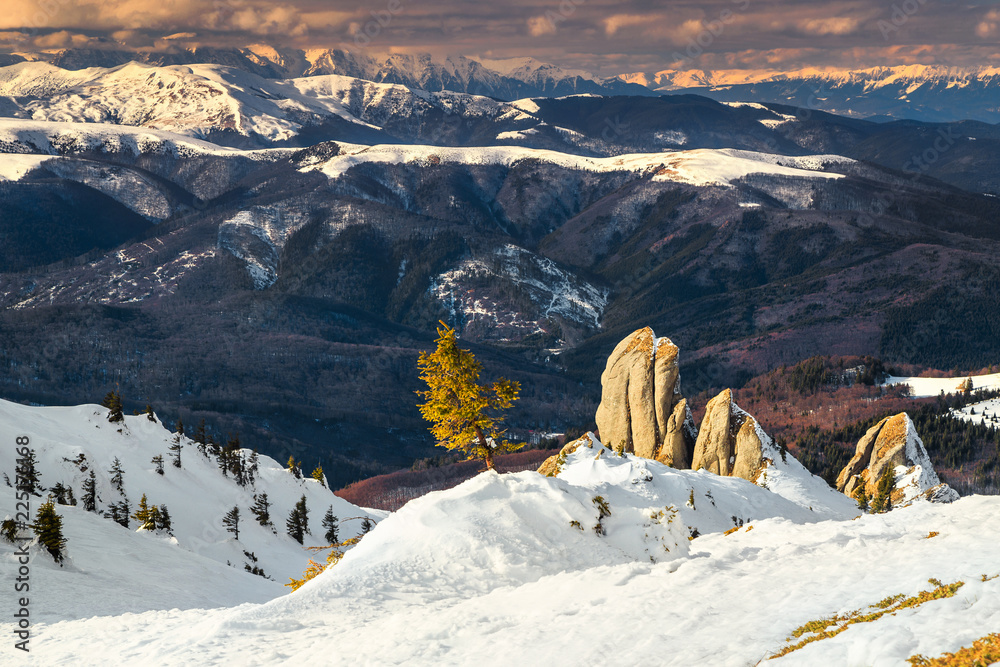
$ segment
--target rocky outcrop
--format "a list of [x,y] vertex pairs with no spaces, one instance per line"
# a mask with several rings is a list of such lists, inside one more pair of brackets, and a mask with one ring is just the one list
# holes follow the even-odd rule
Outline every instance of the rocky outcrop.
[[602,376],[602,399],[597,411],[596,420],[601,439],[610,447],[640,456],[664,461],[675,467],[687,467],[693,436],[693,426],[687,406],[680,392],[678,358],[678,348],[668,338],[657,338],[649,327],[633,332],[618,344],[609,358]]
[[656,460],[672,467],[680,469],[687,468],[692,450],[697,437],[697,431],[691,411],[685,399],[681,398],[675,406],[666,423],[666,427],[663,433],[663,440],[656,456]]
[[727,389],[711,400],[706,407],[706,412],[699,430],[690,467],[695,470],[704,468],[710,472],[723,476],[734,476],[756,482],[761,472],[767,465],[768,459],[772,462],[775,449],[773,443],[754,418],[733,402],[731,390]]
[[958,494],[946,484],[941,483],[912,421],[905,412],[884,419],[867,431],[858,443],[855,454],[838,476],[836,488],[852,498],[859,497],[861,488],[870,499],[878,494],[878,481],[887,468],[893,472],[894,482],[890,497],[892,507],[904,506],[921,497],[937,502],[951,502],[958,498]]

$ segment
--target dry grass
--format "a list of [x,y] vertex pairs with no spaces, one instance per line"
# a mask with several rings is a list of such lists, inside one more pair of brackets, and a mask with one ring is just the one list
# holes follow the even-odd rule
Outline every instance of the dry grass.
[[954,653],[947,653],[937,658],[929,659],[921,655],[911,656],[907,662],[916,667],[985,667],[1000,660],[1000,634],[994,633],[985,636],[977,640],[969,647],[965,647]]
[[875,621],[887,614],[891,614],[903,609],[919,606],[929,601],[951,597],[965,584],[961,581],[946,585],[935,578],[928,581],[936,587],[930,591],[923,591],[914,596],[906,597],[902,594],[888,597],[864,609],[852,612],[844,616],[836,615],[829,618],[811,621],[793,631],[793,637],[788,640],[803,638],[796,643],[786,646],[782,650],[770,657],[770,659],[781,657],[799,649],[811,643],[836,636],[848,629],[850,625]]
[[924,539],[929,539],[938,536],[940,533],[937,531],[929,531],[928,535]]

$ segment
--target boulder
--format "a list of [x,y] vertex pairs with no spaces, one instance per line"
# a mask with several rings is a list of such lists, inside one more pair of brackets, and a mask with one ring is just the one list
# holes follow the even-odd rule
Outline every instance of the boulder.
[[727,389],[707,403],[706,412],[699,430],[690,467],[695,470],[703,468],[718,475],[739,477],[755,483],[760,474],[772,460],[776,450],[772,440],[762,429],[756,419],[744,411],[733,401],[731,390]]
[[946,484],[941,483],[911,419],[905,412],[884,419],[867,431],[858,443],[855,454],[838,476],[836,488],[854,499],[862,487],[869,498],[876,497],[878,480],[887,469],[892,470],[895,481],[889,498],[893,507],[905,506],[920,497],[936,502],[951,502],[958,498],[958,494]]
[[596,414],[599,435],[607,446],[647,458],[667,459],[676,467],[686,466],[693,437],[693,427],[686,404],[679,408],[683,400],[679,385],[678,348],[668,338],[657,338],[651,329],[647,327],[632,333],[618,344],[610,356],[601,378],[602,398]]

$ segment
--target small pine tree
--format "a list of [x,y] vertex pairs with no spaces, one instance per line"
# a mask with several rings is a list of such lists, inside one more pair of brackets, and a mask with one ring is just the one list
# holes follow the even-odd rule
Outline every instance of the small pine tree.
[[16,461],[16,471],[18,479],[18,491],[25,491],[35,496],[41,497],[41,493],[44,489],[40,483],[40,474],[37,469],[37,460],[33,449],[29,449],[26,456],[18,457]]
[[288,534],[301,544],[303,543],[305,533],[308,533],[308,511],[306,505],[306,498],[304,494],[291,511],[286,522],[286,529]]
[[102,404],[105,408],[109,409],[108,421],[112,423],[120,423],[124,421],[123,406],[121,395],[115,391],[111,391],[106,394]]
[[864,485],[862,484],[855,490],[854,496],[858,503],[858,509],[866,512],[869,508],[869,499]]
[[338,517],[333,514],[333,506],[331,505],[325,514],[322,520],[322,526],[325,530],[324,538],[327,543],[328,544],[332,545],[337,543],[339,539],[338,534]]
[[181,468],[181,454],[182,446],[180,438],[181,438],[180,434],[174,436],[174,441],[168,447],[172,461],[172,465],[177,468]]
[[418,360],[419,376],[428,386],[429,390],[416,392],[426,400],[418,406],[422,417],[431,423],[430,431],[441,447],[462,450],[470,458],[481,458],[489,470],[494,469],[494,455],[519,450],[524,443],[512,443],[501,439],[503,432],[498,429],[503,419],[501,411],[510,408],[517,399],[520,388],[519,383],[501,378],[490,386],[478,385],[481,366],[470,351],[459,349],[455,331],[442,322],[438,330],[437,349],[432,353],[421,352]]
[[365,535],[371,531],[374,527],[374,524],[369,517],[365,516],[362,522],[361,529],[361,534]]
[[16,544],[19,537],[19,526],[17,522],[8,515],[0,524],[0,536],[6,541],[12,544]]
[[96,490],[96,479],[94,471],[91,470],[88,478],[83,481],[83,495],[81,499],[83,506],[83,510],[91,512],[97,512],[97,502],[99,499]]
[[201,419],[196,429],[194,439],[197,444],[199,451],[203,454],[205,454],[208,441],[205,422],[205,419]]
[[32,528],[39,541],[45,548],[57,563],[62,564],[65,554],[65,547],[67,542],[62,533],[62,517],[55,512],[54,504],[51,499],[39,506],[34,524]]
[[235,506],[223,517],[223,522],[226,526],[228,531],[233,533],[237,541],[239,538],[239,506]]
[[50,490],[52,498],[56,504],[63,505],[68,505],[69,503],[67,499],[67,487],[60,482],[58,482]]
[[138,523],[140,529],[151,530],[155,530],[156,525],[154,520],[153,513],[155,506],[151,508],[148,503],[146,494],[143,494],[136,510],[132,516]]
[[324,475],[323,470],[320,464],[317,464],[316,468],[312,471],[311,475],[312,479],[319,481],[323,485],[325,486],[325,479]]
[[155,423],[157,422],[153,409],[148,403],[145,408],[144,413],[149,421]]
[[884,513],[891,510],[891,493],[895,485],[895,473],[894,468],[890,465],[886,465],[877,482],[876,489],[876,495],[870,500],[871,513]]
[[127,497],[123,497],[123,499],[119,504],[119,518],[118,523],[124,527],[129,529],[130,507]]
[[121,463],[118,457],[116,456],[113,461],[112,467],[109,471],[111,485],[120,493],[124,496],[123,485],[123,475],[124,471]]
[[245,469],[245,473],[248,484],[254,485],[258,473],[259,465],[259,454],[255,448],[251,453]]
[[156,529],[165,531],[168,535],[172,535],[172,529],[171,518],[166,505],[159,506],[158,518],[158,522],[156,525]]
[[164,475],[164,460],[162,455],[157,455],[152,458],[151,461],[155,466],[156,473],[160,475]]
[[250,509],[251,513],[255,516],[258,522],[262,526],[268,526],[272,525],[269,514],[269,510],[270,504],[266,492],[254,495],[254,504]]
[[296,462],[292,454],[289,458],[287,466],[287,470],[293,474],[298,480],[302,478],[301,462]]

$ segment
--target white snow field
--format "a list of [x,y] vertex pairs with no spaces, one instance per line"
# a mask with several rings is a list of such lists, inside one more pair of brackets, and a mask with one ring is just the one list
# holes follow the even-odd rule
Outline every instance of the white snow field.
[[933,397],[942,394],[954,394],[962,392],[960,388],[966,379],[971,377],[973,384],[973,390],[990,389],[1000,389],[1000,373],[986,375],[974,376],[960,376],[944,378],[906,377],[888,377],[884,384],[889,385],[905,384],[910,386],[911,397],[918,398]]
[[1000,397],[979,402],[960,409],[950,411],[952,416],[969,422],[982,424],[996,428],[1000,428]]
[[[182,439],[182,468],[173,467],[168,449],[174,438],[161,424],[149,421],[146,416],[126,416],[124,427],[107,422],[108,409],[95,405],[68,407],[31,407],[0,400],[0,519],[15,516],[15,479],[15,438],[26,434],[37,457],[41,484],[50,490],[58,481],[72,488],[78,506],[57,505],[68,541],[66,562],[61,568],[47,555],[33,549],[31,595],[33,619],[47,622],[161,609],[227,607],[249,601],[260,602],[285,594],[289,576],[300,577],[312,554],[286,534],[285,521],[296,502],[305,494],[311,535],[305,535],[304,546],[326,545],[320,521],[330,505],[341,520],[367,515],[313,479],[298,479],[271,458],[260,455],[258,477],[253,486],[241,487],[220,472],[216,460],[200,453],[192,440]],[[122,497],[111,485],[109,471],[116,456],[122,462],[124,490],[133,513],[143,493],[150,504],[168,506],[174,536],[138,530],[138,522],[131,519],[129,529],[82,508],[83,483],[93,469],[101,511]],[[18,567],[14,546],[0,538],[0,582],[13,582]],[[259,525],[251,511],[255,493],[267,492],[273,529]],[[239,541],[222,525],[222,518],[234,505],[240,508]],[[360,519],[343,522],[339,538],[346,539],[360,533]],[[270,580],[245,572],[244,563],[262,568]],[[13,600],[4,592],[1,613],[5,623]],[[157,474],[151,459],[158,455],[164,456],[164,475]],[[45,498],[30,497],[31,520]],[[369,511],[377,521],[383,514]],[[256,563],[243,552],[254,554]]]
[[630,154],[601,158],[584,157],[550,150],[507,146],[461,148],[383,144],[371,146],[341,144],[344,153],[318,162],[309,163],[299,170],[305,172],[317,170],[333,179],[341,177],[353,166],[366,163],[400,164],[413,162],[423,164],[451,163],[456,164],[498,164],[510,166],[523,161],[534,160],[566,168],[600,173],[613,172],[653,172],[653,180],[679,182],[702,186],[712,185],[730,186],[733,181],[751,174],[764,174],[805,178],[841,179],[843,174],[821,171],[824,164],[846,164],[854,161],[841,156],[821,155],[790,157],[733,149],[708,149]]
[[0,154],[0,181],[18,181],[31,171],[47,160],[58,159],[48,155],[4,154]]
[[[1000,524],[1000,501],[989,497],[968,497],[946,506],[921,501],[888,514],[859,516],[854,504],[790,459],[768,468],[767,490],[740,479],[672,469],[653,461],[615,454],[594,441],[569,455],[559,476],[484,473],[458,487],[416,499],[383,521],[337,564],[296,592],[264,603],[206,610],[175,609],[36,624],[32,641],[34,664],[198,665],[347,664],[374,665],[753,665],[783,648],[793,629],[807,622],[868,607],[891,595],[934,589],[928,578],[965,583],[956,595],[852,626],[835,637],[818,641],[775,661],[776,665],[905,665],[908,656],[953,651],[1000,627],[1000,583],[996,539]],[[34,566],[40,587],[53,567]],[[598,495],[611,513],[600,518]],[[152,569],[145,576],[163,582],[166,577]],[[93,596],[113,596],[112,590],[99,589]]]

